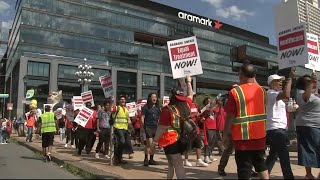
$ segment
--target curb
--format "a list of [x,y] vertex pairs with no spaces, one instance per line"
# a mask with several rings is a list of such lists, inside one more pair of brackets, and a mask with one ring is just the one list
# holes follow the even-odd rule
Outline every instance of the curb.
[[[56,157],[55,154],[57,153],[53,153],[51,154],[52,162],[60,166],[61,168],[61,166],[71,173],[82,177],[86,179],[124,179],[124,178],[114,174],[112,174],[104,175],[107,174],[100,171],[103,171],[86,165],[82,165],[85,167],[81,167],[77,166],[80,164],[75,165],[73,164]],[[20,141],[14,137],[11,137],[12,142],[15,143],[16,143],[27,148],[37,154],[40,155],[42,154],[42,150],[40,150],[37,148]],[[88,171],[90,170],[94,172],[92,172]]]

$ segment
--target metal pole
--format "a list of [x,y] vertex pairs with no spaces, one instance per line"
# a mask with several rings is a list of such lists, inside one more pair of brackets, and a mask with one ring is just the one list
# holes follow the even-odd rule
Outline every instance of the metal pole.
[[[9,102],[12,103],[12,72],[10,75],[10,91],[9,98]],[[11,119],[11,113],[13,109],[12,107],[12,110],[9,110],[9,119]]]
[[[2,118],[5,118],[5,114],[6,100],[7,99],[3,98],[3,107],[2,114]],[[4,76],[4,94],[6,94],[6,75],[1,75]]]
[[83,92],[89,91],[88,90],[88,85],[89,84],[85,83],[83,85]]

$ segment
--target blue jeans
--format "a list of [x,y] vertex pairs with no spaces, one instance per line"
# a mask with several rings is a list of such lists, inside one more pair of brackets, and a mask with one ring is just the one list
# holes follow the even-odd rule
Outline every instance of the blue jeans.
[[288,140],[287,131],[284,129],[277,129],[273,130],[268,130],[267,133],[267,140],[270,146],[270,149],[269,154],[266,160],[266,164],[268,168],[269,173],[270,173],[278,157],[279,157],[280,161],[280,163],[284,179],[294,179],[294,178],[291,167],[289,153],[287,146],[287,138]]
[[0,143],[5,143],[6,141],[6,130],[2,130],[1,128],[0,133]]
[[116,140],[115,152],[114,154],[116,159],[117,157],[117,160],[121,160],[122,158],[123,153],[126,143],[126,141],[129,135],[128,136],[128,132],[127,130],[119,129],[115,129],[114,132]]
[[27,131],[27,136],[26,141],[27,141],[31,142],[32,141],[33,131],[33,127],[26,127],[28,128]]

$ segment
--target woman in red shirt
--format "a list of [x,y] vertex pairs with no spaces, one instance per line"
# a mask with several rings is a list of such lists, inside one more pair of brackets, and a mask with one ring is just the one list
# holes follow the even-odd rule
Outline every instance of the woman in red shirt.
[[75,131],[73,131],[73,122],[70,122],[69,118],[67,117],[69,116],[65,116],[65,121],[66,119],[65,123],[66,131],[66,142],[65,146],[67,149],[69,140],[70,142],[71,147],[74,147],[75,133]]
[[26,121],[27,125],[26,123],[27,129],[27,136],[26,141],[28,142],[32,142],[33,129],[35,125],[35,117],[36,119],[35,115],[36,115],[35,111],[30,111],[29,115],[27,117],[27,123]]
[[215,117],[217,126],[216,135],[216,145],[218,148],[220,156],[221,155],[224,149],[222,139],[224,127],[225,122],[226,114],[222,105],[223,105],[222,101],[221,99],[217,99],[216,102],[216,106],[213,110]]
[[141,145],[140,130],[141,127],[140,120],[142,114],[140,109],[138,109],[137,112],[136,116],[134,118],[134,127],[135,131],[134,138],[135,144],[132,146],[136,146],[140,147]]

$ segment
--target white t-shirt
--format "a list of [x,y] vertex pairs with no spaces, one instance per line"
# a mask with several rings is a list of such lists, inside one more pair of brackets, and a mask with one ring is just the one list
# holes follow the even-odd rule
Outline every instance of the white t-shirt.
[[278,100],[277,102],[277,96],[279,95],[280,91],[276,91],[272,89],[271,89],[267,91],[267,104],[268,102],[267,111],[267,130],[282,129],[286,129],[287,127],[286,107],[285,103],[281,100]]

